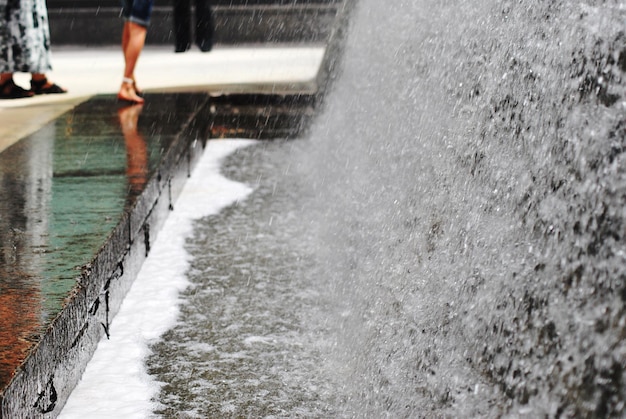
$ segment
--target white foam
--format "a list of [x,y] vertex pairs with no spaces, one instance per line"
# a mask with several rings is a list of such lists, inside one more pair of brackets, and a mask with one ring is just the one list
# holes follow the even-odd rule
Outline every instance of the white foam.
[[246,197],[252,190],[246,185],[226,179],[219,172],[221,160],[237,149],[255,143],[250,140],[218,140],[209,142],[205,151],[191,177],[186,183],[173,211],[169,216],[138,276],[122,305],[110,328],[111,337],[101,341],[81,380],[60,415],[60,419],[87,418],[94,419],[101,418],[122,417],[126,419],[150,417],[157,403],[152,399],[158,394],[159,385],[146,371],[144,361],[149,352],[149,345],[175,324],[178,313],[179,292],[189,285],[185,275],[189,264],[189,257],[184,248],[184,242],[192,231],[192,220],[217,213],[223,208]]

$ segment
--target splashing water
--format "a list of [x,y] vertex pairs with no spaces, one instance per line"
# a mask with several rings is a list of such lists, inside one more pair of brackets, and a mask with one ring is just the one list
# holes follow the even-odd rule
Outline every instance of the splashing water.
[[625,8],[623,2],[456,2],[401,2],[391,7],[383,2],[361,1],[356,10],[344,60],[344,70],[312,135],[314,157],[301,163],[319,197],[320,238],[327,246],[327,282],[336,298],[337,339],[329,359],[339,360],[348,413],[356,417],[451,415],[623,415],[626,392],[621,384],[626,360],[623,340],[626,257],[624,239],[626,99],[626,64]]
[[425,0],[389,2],[360,0],[352,14],[341,74],[336,75],[322,111],[304,139],[294,142],[270,142],[236,151],[223,168],[228,176],[255,188],[248,199],[194,223],[194,237],[186,244],[191,256],[188,290],[183,293],[179,322],[153,348],[146,367],[163,384],[156,413],[165,417],[458,417],[619,416],[624,414],[625,317],[626,235],[625,117],[626,109],[626,9],[620,1],[551,2],[525,1],[436,2]]

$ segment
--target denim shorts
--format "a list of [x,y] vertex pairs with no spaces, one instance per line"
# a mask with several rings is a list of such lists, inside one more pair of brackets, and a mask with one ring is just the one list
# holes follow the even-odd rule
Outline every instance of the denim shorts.
[[140,25],[146,27],[149,25],[153,4],[154,0],[122,0],[122,17],[126,20]]

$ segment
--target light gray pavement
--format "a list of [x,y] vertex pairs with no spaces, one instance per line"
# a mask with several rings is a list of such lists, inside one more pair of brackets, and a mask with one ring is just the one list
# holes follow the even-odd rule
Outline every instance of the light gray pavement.
[[[303,91],[315,89],[315,81],[324,53],[324,47],[319,45],[302,47],[267,46],[216,48],[208,53],[192,50],[182,53],[174,53],[172,46],[162,47],[147,46],[140,57],[136,72],[138,86],[147,92],[170,91],[195,91],[204,90],[217,94],[221,92],[277,92],[294,90]],[[0,151],[14,143],[83,101],[96,94],[115,94],[121,82],[124,62],[120,48],[107,47],[103,48],[60,47],[52,50],[53,71],[48,73],[49,78],[68,89],[68,94],[43,96],[14,100],[0,100]],[[29,75],[17,73],[15,77],[16,82],[24,87],[29,85]]]

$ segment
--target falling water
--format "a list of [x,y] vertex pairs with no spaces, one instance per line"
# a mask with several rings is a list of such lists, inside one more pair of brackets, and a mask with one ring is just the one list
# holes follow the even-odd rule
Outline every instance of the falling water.
[[626,6],[619,1],[555,2],[403,2],[391,8],[382,2],[361,1],[354,16],[342,75],[322,117],[310,136],[318,157],[302,165],[317,175],[311,180],[320,200],[321,240],[327,247],[327,279],[337,303],[336,343],[329,359],[339,359],[350,413],[357,417],[414,416],[431,413],[467,416],[510,414],[547,415],[623,414],[626,393],[621,384],[626,360],[623,340],[626,258],[624,237],[626,100]]
[[341,365],[339,380],[347,398],[346,412],[357,417],[440,415],[464,416],[512,414],[571,416],[623,414],[626,391],[621,385],[626,361],[624,344],[626,279],[625,227],[626,63],[626,6],[620,1],[550,2],[454,2],[406,1],[395,4],[363,0],[358,4],[344,59],[344,69],[311,136],[311,153],[298,160],[316,192],[316,217],[326,270],[323,276],[336,309],[328,315],[335,336],[328,359]]
[[157,412],[165,417],[377,417],[623,416],[626,391],[622,386],[626,361],[626,247],[626,161],[626,6],[621,1],[543,2],[538,0],[457,2],[421,0],[401,1],[360,0],[351,16],[345,51],[322,110],[302,140],[265,143],[239,150],[224,163],[224,174],[255,189],[249,197],[218,214],[198,220],[186,250],[191,254],[188,290],[183,293],[179,322],[153,348],[146,366],[162,385]]
[[[155,347],[152,371],[168,383],[161,396],[167,406],[161,413],[303,416],[374,417],[540,415],[618,415],[624,413],[625,320],[626,271],[625,226],[626,39],[625,30],[626,7],[618,1],[556,2],[460,2],[406,1],[394,3],[360,0],[353,14],[341,72],[334,81],[323,110],[302,142],[251,147],[235,155],[225,170],[235,179],[257,186],[251,199],[199,224],[190,248],[196,262],[189,276],[196,285],[188,294],[181,325]],[[189,344],[211,345],[200,353]]]

